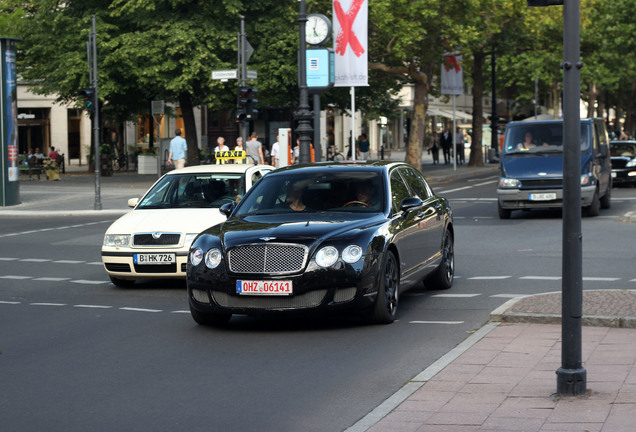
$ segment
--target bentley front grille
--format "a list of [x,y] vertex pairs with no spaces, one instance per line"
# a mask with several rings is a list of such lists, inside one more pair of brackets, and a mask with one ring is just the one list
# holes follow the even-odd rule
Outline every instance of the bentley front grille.
[[327,290],[315,290],[305,294],[290,296],[237,296],[229,295],[223,292],[213,291],[211,293],[214,300],[219,306],[231,308],[262,309],[261,310],[296,309],[315,307],[320,305],[326,294]]
[[180,243],[181,233],[138,233],[133,235],[133,246],[178,246]]
[[308,251],[306,246],[295,244],[273,244],[256,244],[241,246],[233,248],[228,251],[228,260],[230,270],[235,273],[270,274],[281,274],[292,273],[300,271],[304,268],[306,262]]

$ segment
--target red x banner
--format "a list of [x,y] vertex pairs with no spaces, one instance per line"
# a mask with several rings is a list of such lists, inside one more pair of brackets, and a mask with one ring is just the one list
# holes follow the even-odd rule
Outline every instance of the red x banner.
[[368,86],[368,66],[367,62],[368,52],[367,42],[368,22],[368,0],[333,0],[334,31],[335,37],[334,43],[335,61],[335,86]]

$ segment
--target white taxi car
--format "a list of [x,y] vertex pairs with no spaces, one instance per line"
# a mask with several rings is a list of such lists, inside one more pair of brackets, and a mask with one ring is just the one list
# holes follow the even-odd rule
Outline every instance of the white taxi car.
[[171,171],[160,178],[145,194],[141,199],[131,198],[127,204],[134,209],[114,222],[106,231],[101,252],[103,265],[113,284],[117,286],[128,286],[141,279],[185,278],[187,257],[190,245],[197,234],[207,228],[225,220],[226,216],[219,212],[219,207],[229,202],[237,202],[252,185],[274,168],[268,165],[234,164],[193,166]]

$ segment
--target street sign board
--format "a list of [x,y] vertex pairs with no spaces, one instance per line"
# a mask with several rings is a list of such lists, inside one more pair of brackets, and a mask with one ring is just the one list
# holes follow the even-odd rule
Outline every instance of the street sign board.
[[256,80],[257,78],[257,71],[255,70],[247,70],[247,74],[246,79],[252,80]]
[[151,101],[151,107],[152,115],[161,115],[165,114],[165,104],[163,100],[155,100]]
[[212,71],[212,79],[224,80],[231,79],[237,79],[238,75],[236,70],[215,70],[217,71]]

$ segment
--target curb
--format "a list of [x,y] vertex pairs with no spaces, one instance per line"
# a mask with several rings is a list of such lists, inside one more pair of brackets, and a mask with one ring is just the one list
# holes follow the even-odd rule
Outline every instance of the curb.
[[[547,324],[561,324],[562,315],[558,314],[525,313],[507,312],[510,309],[518,302],[529,297],[539,297],[545,295],[560,294],[560,292],[551,292],[515,298],[508,301],[490,313],[490,322],[505,323],[524,323]],[[581,324],[585,326],[601,327],[624,328],[636,329],[636,317],[628,316],[582,315]]]

